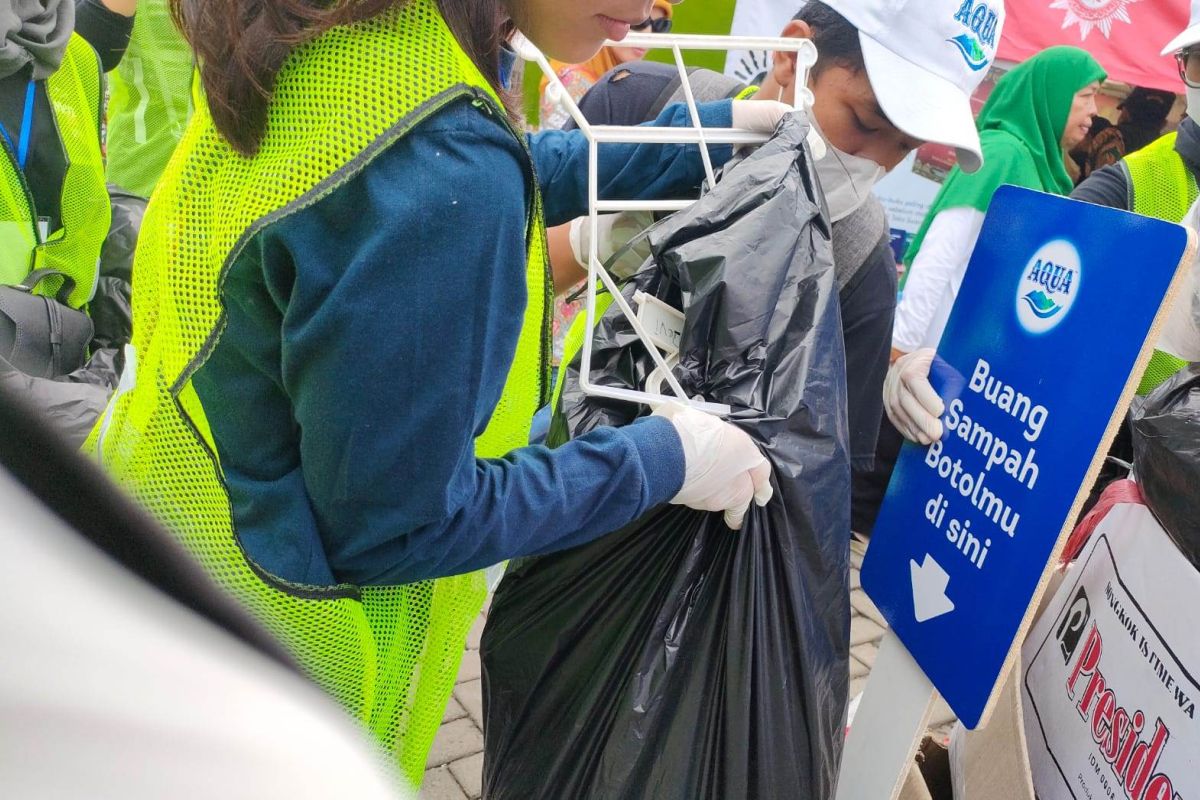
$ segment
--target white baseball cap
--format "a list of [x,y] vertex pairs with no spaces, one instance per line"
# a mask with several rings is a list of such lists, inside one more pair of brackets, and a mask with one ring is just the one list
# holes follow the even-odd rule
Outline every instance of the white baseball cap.
[[882,110],[897,128],[918,139],[951,145],[956,149],[959,166],[966,172],[975,172],[982,164],[981,146],[969,98],[987,74],[995,56],[1005,17],[1004,0],[823,0],[858,29],[867,75]]
[[1186,47],[1200,43],[1200,0],[1192,0],[1189,26],[1162,49],[1161,55],[1167,56]]

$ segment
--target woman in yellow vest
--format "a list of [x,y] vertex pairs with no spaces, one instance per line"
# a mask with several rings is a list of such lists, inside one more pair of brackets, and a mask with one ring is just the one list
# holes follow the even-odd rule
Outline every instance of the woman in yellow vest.
[[[579,64],[569,64],[556,61],[551,62],[559,80],[570,97],[577,102],[582,99],[589,89],[611,70],[622,64],[642,60],[648,51],[641,48],[614,46],[604,46],[597,54],[587,61]],[[549,77],[544,75],[539,86],[540,98],[538,128],[543,129],[562,129],[570,119],[569,112],[548,93]],[[672,26],[673,6],[671,0],[654,0],[650,16],[631,28],[636,33],[669,33]]]
[[[0,0],[0,286],[21,288],[4,290],[4,314],[0,319],[0,382],[49,415],[60,432],[79,445],[95,422],[116,382],[119,344],[127,340],[128,282],[119,276],[100,273],[101,249],[110,230],[111,211],[100,147],[102,107],[101,72],[113,68],[122,57],[132,23],[135,0]],[[28,297],[27,292],[45,296],[45,301]]]
[[[455,677],[467,631],[487,589],[479,569],[505,559],[578,545],[619,527],[666,501],[719,512],[736,528],[749,503],[770,498],[769,465],[741,430],[709,416],[677,406],[623,429],[603,429],[553,451],[525,445],[532,413],[547,400],[548,299],[544,225],[572,219],[586,210],[587,146],[578,133],[520,134],[502,98],[512,55],[502,43],[517,27],[555,59],[580,62],[648,16],[652,0],[365,0],[331,5],[305,0],[175,0],[185,36],[197,51],[206,101],[196,112],[146,214],[135,269],[133,378],[120,390],[92,437],[100,459],[289,647],[308,672],[372,730],[417,782]],[[694,147],[606,146],[599,157],[601,195],[648,198],[693,192],[704,172]],[[744,108],[725,101],[701,106],[703,124],[723,126],[742,121]],[[665,109],[657,125],[688,125],[687,111],[680,106]],[[772,130],[785,105],[760,126]]]

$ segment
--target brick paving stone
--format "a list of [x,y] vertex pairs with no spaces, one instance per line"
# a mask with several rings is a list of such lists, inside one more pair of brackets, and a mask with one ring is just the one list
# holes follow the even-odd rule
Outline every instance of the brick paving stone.
[[481,680],[471,681],[457,685],[454,690],[454,696],[467,712],[468,716],[481,731],[483,726],[482,707],[482,695]]
[[419,794],[419,800],[469,800],[447,767],[440,768],[428,770],[425,774],[423,784]]
[[479,679],[481,676],[481,670],[480,655],[478,650],[468,650],[464,653],[456,683],[464,683],[470,681]]
[[443,717],[442,724],[444,724],[467,716],[466,710],[452,696],[448,703]]
[[851,679],[849,686],[848,698],[851,700],[863,691],[867,683],[867,676],[863,674],[863,676]]
[[860,588],[851,592],[850,600],[852,608],[857,611],[862,615],[868,617],[882,627],[887,627],[886,621],[882,615],[862,589]]
[[878,649],[876,645],[868,643],[852,647],[851,651],[851,655],[856,659],[862,663],[869,669],[873,668],[874,663]]
[[480,641],[486,620],[482,613],[475,621],[469,632],[466,646],[468,650],[478,650],[480,647]]
[[482,788],[483,753],[479,753],[457,761],[449,765],[449,769],[463,791],[471,800],[475,800],[481,796]]
[[850,636],[850,643],[852,647],[869,643],[878,644],[886,630],[870,618],[862,615],[852,614]]
[[427,768],[440,766],[483,751],[483,739],[481,731],[470,718],[466,717],[441,725],[427,760]]

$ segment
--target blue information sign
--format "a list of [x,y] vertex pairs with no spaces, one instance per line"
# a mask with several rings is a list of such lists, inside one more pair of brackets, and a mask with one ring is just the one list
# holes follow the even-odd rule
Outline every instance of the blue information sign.
[[862,585],[931,681],[964,723],[973,728],[985,720],[1028,617],[1089,469],[1100,459],[1123,396],[1137,384],[1131,378],[1150,329],[1188,245],[1184,227],[1007,185],[996,193],[939,347],[930,381],[946,403],[943,438],[929,448],[906,444],[900,456],[861,571]]

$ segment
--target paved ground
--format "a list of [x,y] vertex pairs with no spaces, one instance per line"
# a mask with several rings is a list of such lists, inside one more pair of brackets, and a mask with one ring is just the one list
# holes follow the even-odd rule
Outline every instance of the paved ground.
[[482,695],[480,673],[479,643],[489,607],[486,603],[484,611],[471,629],[457,683],[435,742],[428,758],[424,781],[419,800],[476,800],[481,794],[483,752],[482,718]]
[[[481,683],[480,679],[479,642],[487,612],[487,607],[471,631],[459,678],[436,741],[428,759],[424,784],[420,794],[420,800],[476,800],[481,795],[481,775],[483,755]],[[851,621],[850,698],[857,696],[865,685],[886,626],[884,619],[860,587],[859,574],[864,547],[852,546],[851,593],[852,616]],[[940,699],[931,720],[931,731],[942,737],[947,735],[955,717]]]

